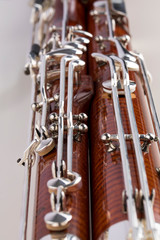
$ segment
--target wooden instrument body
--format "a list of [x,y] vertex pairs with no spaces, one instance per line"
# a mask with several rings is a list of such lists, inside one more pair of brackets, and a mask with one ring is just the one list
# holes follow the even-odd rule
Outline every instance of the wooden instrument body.
[[[82,183],[81,188],[74,193],[68,194],[66,197],[66,209],[72,216],[72,220],[69,226],[65,232],[60,233],[60,236],[68,233],[76,236],[81,239],[89,239],[89,199],[88,176],[88,134],[82,134],[80,142],[73,140],[73,171],[81,175],[82,179]],[[57,160],[57,146],[50,153],[45,156],[40,158],[38,165],[38,177],[36,195],[35,199],[36,203],[35,208],[35,220],[33,236],[33,240],[38,240],[47,235],[52,233],[45,227],[44,217],[47,213],[51,212],[50,195],[48,192],[47,181],[53,178],[51,170],[51,166],[53,162]],[[73,114],[86,113],[88,116],[89,105],[91,98],[93,94],[93,86],[92,81],[90,77],[86,75],[86,66],[83,71],[79,74],[78,81],[74,79],[73,94]],[[84,5],[80,1],[72,0],[69,2],[68,11],[69,9],[68,17],[67,26],[74,26],[77,24],[81,24],[85,29],[85,16]],[[52,23],[58,27],[61,27],[62,23],[63,6],[61,1],[56,1],[55,9],[56,11]],[[52,87],[47,91],[47,95],[49,98],[54,96],[55,94],[59,93],[59,79],[50,82]],[[58,106],[53,102],[48,109],[47,118],[48,119],[50,113],[55,112],[58,114],[59,110]],[[65,135],[63,150],[63,160],[67,163],[67,149],[66,132]],[[67,90],[68,86],[66,77],[65,98],[65,114],[67,111]],[[86,61],[86,55],[84,54],[82,59]],[[47,119],[47,128],[51,123]],[[66,126],[66,120],[65,123]]]
[[[120,150],[118,147],[113,153],[108,153],[107,149],[101,139],[103,133],[117,134],[117,128],[112,96],[109,95],[103,91],[102,83],[111,79],[109,65],[105,64],[101,66],[98,66],[94,59],[90,55],[93,52],[99,52],[108,55],[117,54],[115,46],[110,41],[104,42],[105,48],[100,50],[99,45],[94,41],[92,41],[89,49],[89,72],[93,79],[94,83],[94,98],[92,104],[90,116],[91,161],[92,191],[91,195],[92,201],[92,213],[93,239],[106,239],[106,233],[111,225],[128,219],[127,215],[123,210],[122,194],[125,188],[120,154]],[[129,72],[130,80],[135,81],[136,83],[136,90],[132,95],[132,100],[139,134],[154,133],[154,130],[149,111],[144,90],[142,84],[143,75],[139,72]],[[160,191],[159,193],[160,185],[158,174],[155,169],[160,164],[160,158],[157,143],[153,143],[149,149],[149,153],[143,153],[150,194],[153,188],[156,191],[154,205],[155,222],[160,222]],[[130,165],[133,189],[137,189],[140,190],[140,186],[133,141],[127,141],[128,156]],[[95,36],[100,35],[104,37],[108,37],[108,31],[106,23],[105,25],[106,17],[101,15],[98,22],[93,21],[93,17],[89,15],[88,24],[89,22],[88,31],[90,32]],[[130,124],[127,111],[126,100],[124,96],[119,97],[122,120],[125,134],[131,134]],[[124,34],[129,34],[127,19],[124,19],[123,24],[116,24],[115,35],[120,36]],[[137,211],[138,215],[140,219],[144,217],[143,212]],[[94,9],[92,5],[90,9]]]
[[[102,134],[106,133],[113,134],[117,134],[117,126],[114,109],[112,95],[103,92],[102,83],[111,79],[109,65],[102,63],[98,65],[91,56],[91,53],[96,52],[102,53],[106,55],[117,55],[117,51],[115,45],[109,41],[103,43],[103,50],[99,46],[94,39],[90,42],[88,57],[85,53],[82,59],[88,62],[86,67],[80,75],[78,80],[74,78],[73,95],[73,114],[85,113],[90,114],[89,121],[90,143],[90,152],[91,174],[89,174],[88,167],[88,135],[83,135],[80,140],[73,143],[73,171],[81,175],[82,179],[82,185],[80,189],[74,193],[70,194],[66,194],[66,209],[72,216],[72,220],[68,228],[59,235],[64,237],[67,233],[72,234],[83,240],[90,239],[89,208],[91,207],[92,225],[92,239],[107,239],[108,229],[115,224],[128,219],[127,214],[123,211],[124,203],[122,197],[125,188],[122,167],[122,161],[120,155],[120,150],[117,143],[116,151],[111,152],[107,152],[107,148],[101,139]],[[57,145],[49,154],[39,159],[37,175],[37,187],[35,197],[35,210],[33,239],[38,240],[49,234],[53,233],[47,229],[44,220],[44,216],[51,211],[50,196],[48,192],[47,181],[53,178],[51,170],[52,163],[57,160]],[[143,82],[143,77],[141,72],[133,72],[129,71],[130,80],[135,81],[136,85],[136,90],[132,95],[132,99],[135,116],[139,134],[155,133],[147,102]],[[153,142],[149,148],[149,153],[143,153],[150,194],[155,189],[155,199],[153,205],[154,213],[156,222],[160,223],[160,208],[159,204],[160,200],[160,184],[158,175],[155,168],[160,166],[160,157],[157,143]],[[68,17],[67,26],[81,24],[85,30],[86,24],[85,6],[80,1],[70,0],[68,8]],[[129,140],[127,143],[128,157],[131,173],[133,189],[141,190],[133,141]],[[109,37],[109,32],[106,23],[106,16],[100,16],[96,23],[88,13],[88,30],[93,36],[100,35],[104,37]],[[131,130],[129,120],[125,96],[120,96],[119,98],[122,121],[125,134],[131,134]],[[125,16],[122,21],[116,20],[115,36],[129,35],[128,21]],[[56,11],[52,23],[57,27],[61,27],[62,23],[63,7],[61,1],[56,1],[55,9]],[[47,90],[47,97],[50,98],[59,92],[60,79],[50,78],[50,86]],[[51,103],[48,107],[46,128],[49,128],[51,123],[48,119],[50,113],[54,112],[59,113],[59,109],[57,104]],[[67,141],[65,136],[63,150],[63,159],[67,164]],[[91,206],[89,204],[89,175],[91,175]],[[143,220],[144,216],[143,209],[137,209],[138,218]],[[66,78],[65,101],[65,112],[67,112],[67,78]],[[93,92],[93,80],[95,93],[91,108],[90,104]],[[94,8],[90,0],[88,11]],[[50,38],[49,31],[46,40]],[[131,49],[129,44],[126,49]],[[91,77],[87,76],[88,70]],[[138,197],[137,204],[140,200]]]
[[[88,172],[88,138],[87,133],[81,137],[81,142],[74,142],[73,147],[73,171],[79,173],[82,177],[82,185],[80,189],[74,193],[70,194],[67,198],[66,208],[72,215],[72,220],[67,232],[73,234],[77,236],[81,239],[85,239],[89,238],[89,211]],[[47,182],[48,180],[52,179],[51,166],[53,161],[56,161],[57,157],[57,150],[55,147],[52,152],[41,158],[38,165],[38,176],[36,201],[37,201],[35,220],[35,224],[34,239],[39,239],[45,235],[49,233],[45,225],[44,218],[45,214],[51,211],[50,198],[50,194],[48,193]],[[82,112],[88,114],[89,103],[93,93],[93,91],[91,79],[83,75],[79,85],[74,84],[74,92],[73,113],[78,114]],[[54,82],[53,88],[49,90],[48,95],[50,97],[59,92],[59,79]],[[64,159],[66,163],[66,158],[67,144],[65,139],[64,146]],[[58,111],[57,110],[53,103],[50,110],[50,113]]]

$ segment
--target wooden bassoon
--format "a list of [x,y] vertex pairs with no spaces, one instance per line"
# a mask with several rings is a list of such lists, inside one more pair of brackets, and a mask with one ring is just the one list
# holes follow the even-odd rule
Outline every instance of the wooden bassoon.
[[[87,1],[69,0],[57,1],[37,0],[33,2],[32,13],[33,32],[32,47],[29,56],[29,60],[25,67],[25,73],[31,75],[33,85],[31,130],[29,147],[25,151],[18,163],[26,168],[21,232],[20,239],[49,240],[57,239],[108,240],[125,240],[160,239],[160,157],[159,153],[160,129],[158,120],[149,84],[150,77],[141,54],[132,51],[130,41],[130,35],[124,0]],[[36,177],[34,195],[34,206],[32,210],[32,217],[29,216],[30,190],[33,182],[32,171],[35,167]],[[27,227],[32,218],[32,231]]]

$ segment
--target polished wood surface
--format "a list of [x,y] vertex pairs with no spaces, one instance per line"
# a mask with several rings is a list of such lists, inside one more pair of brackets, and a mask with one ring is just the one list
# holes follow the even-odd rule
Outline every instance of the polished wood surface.
[[[83,134],[80,142],[74,141],[73,146],[73,171],[79,173],[82,178],[82,186],[78,191],[67,196],[67,201],[65,210],[70,212],[72,216],[72,220],[70,225],[64,233],[69,233],[75,235],[83,240],[89,240],[89,201],[88,178],[88,134]],[[48,193],[47,182],[48,180],[52,179],[51,168],[52,162],[57,159],[57,146],[50,153],[43,157],[41,157],[38,166],[38,176],[37,189],[35,198],[36,202],[35,211],[35,226],[33,234],[33,239],[38,240],[43,237],[52,232],[48,231],[45,225],[44,218],[45,214],[51,212],[50,198],[50,194]],[[85,68],[80,75],[78,82],[75,79],[74,83],[73,104],[73,114],[86,113],[88,116],[89,105],[93,92],[93,86],[92,81],[90,77],[86,75],[87,72]],[[69,3],[68,25],[72,26],[78,24],[85,26],[85,12],[83,4],[82,5],[80,1],[72,0]],[[56,13],[53,20],[53,24],[57,26],[61,26],[62,22],[62,16],[63,6],[61,1],[56,1]],[[53,97],[57,93],[59,93],[59,79],[52,82],[52,87],[47,91],[48,97]],[[48,119],[49,114],[53,112],[59,112],[58,107],[53,103],[52,103],[47,115]],[[64,145],[64,152],[63,157],[66,163],[67,160],[67,144],[65,138]],[[65,113],[66,112],[67,98],[67,81],[66,84]],[[52,122],[47,121],[47,127]],[[86,57],[84,54],[83,58],[85,61]],[[66,133],[65,136],[66,139]]]
[[[112,97],[103,92],[102,85],[103,81],[110,80],[110,73],[109,66],[105,64],[103,67],[98,67],[94,59],[90,55],[93,52],[98,52],[109,55],[117,53],[116,52],[115,46],[108,41],[104,43],[105,47],[105,50],[100,50],[98,44],[93,40],[89,47],[89,71],[95,83],[94,85],[95,93],[91,108],[90,121],[91,158],[92,204],[92,220],[93,240],[106,239],[104,236],[109,227],[114,224],[127,219],[127,214],[124,213],[122,209],[122,193],[124,189],[124,184],[121,160],[119,148],[113,153],[108,153],[107,149],[101,139],[101,135],[104,133],[117,134],[117,129],[114,110]],[[132,96],[134,110],[139,133],[144,134],[149,132],[154,133],[153,127],[146,100],[141,82],[142,76],[138,73],[130,72],[130,79],[135,81],[137,85],[136,91]],[[156,193],[156,196],[154,204],[154,212],[156,221],[160,223],[160,190],[159,192],[160,186],[159,179],[157,174],[155,168],[160,162],[160,158],[157,143],[154,143],[150,146],[149,153],[143,153],[149,187],[149,190],[155,189]],[[133,189],[140,189],[139,179],[134,148],[132,141],[127,142],[128,156],[131,170]],[[102,16],[98,23],[93,22],[93,17],[89,16],[88,22],[89,24],[88,29],[94,36],[101,35],[107,38],[108,34],[107,26],[105,24],[106,18]],[[124,130],[125,133],[131,133],[125,98],[120,96],[120,106]],[[117,24],[115,34],[120,36],[128,32],[127,20],[125,21],[125,25]],[[138,211],[139,218],[143,218],[143,213]],[[93,9],[92,5],[89,9]]]
[[[88,138],[87,134],[82,136],[81,142],[74,142],[73,147],[73,171],[79,173],[82,177],[82,187],[78,191],[71,195],[67,196],[67,207],[68,211],[72,214],[72,220],[67,232],[73,234],[77,236],[81,239],[89,239],[89,213],[88,186]],[[52,152],[40,159],[38,170],[38,181],[37,186],[38,186],[36,199],[37,199],[36,213],[35,218],[35,226],[36,226],[33,239],[37,240],[44,236],[49,232],[46,228],[44,221],[44,217],[46,213],[51,212],[50,197],[47,186],[47,181],[52,178],[51,171],[51,166],[52,162],[56,160],[57,156],[57,149],[54,149]],[[78,87],[75,83],[74,89],[74,93],[73,114],[77,114],[83,112],[88,113],[89,104],[93,91],[91,78],[88,78],[88,76],[83,76]],[[59,81],[56,81],[53,86],[52,90],[49,91],[49,96],[52,96],[59,91]],[[66,142],[65,140],[64,147],[64,159],[66,162]],[[53,103],[50,112],[57,111]]]
[[[108,41],[104,42],[105,49],[99,49],[100,45],[93,39],[89,46],[87,67],[84,69],[78,82],[74,81],[74,89],[73,114],[86,113],[90,113],[89,118],[90,157],[91,171],[91,206],[89,206],[88,165],[88,134],[82,136],[81,142],[74,142],[73,147],[73,170],[82,176],[82,187],[75,193],[67,196],[67,202],[66,209],[71,213],[73,218],[69,227],[64,233],[71,233],[83,240],[90,240],[89,225],[89,207],[91,207],[92,225],[92,239],[96,240],[98,239],[102,240],[106,238],[105,232],[114,224],[128,219],[127,214],[123,210],[122,193],[125,189],[124,184],[124,179],[120,154],[120,150],[117,146],[116,152],[107,153],[107,148],[101,140],[102,133],[117,134],[117,129],[113,101],[111,96],[103,92],[102,83],[107,80],[110,80],[110,72],[109,67],[106,63],[100,67],[91,56],[91,52],[99,52],[108,55],[113,54],[117,54],[114,44]],[[36,201],[34,218],[35,222],[35,226],[33,234],[33,239],[38,240],[50,233],[45,226],[44,219],[45,214],[51,212],[50,197],[47,187],[47,181],[52,178],[51,169],[51,163],[57,159],[57,149],[55,148],[52,152],[41,158],[38,165],[38,177],[37,188],[35,197]],[[105,23],[107,17],[101,16],[97,24],[89,14],[89,10],[93,9],[91,2],[88,7],[81,4],[82,1],[70,0],[69,6],[68,25],[81,24],[84,28],[88,26],[87,30],[95,36],[100,34],[104,37],[108,37],[108,29]],[[136,91],[132,95],[132,100],[139,134],[154,133],[154,129],[148,107],[144,90],[142,86],[142,77],[141,73],[129,72],[130,79],[135,81],[137,85]],[[156,222],[160,223],[160,182],[157,174],[155,168],[160,165],[160,158],[157,143],[152,143],[149,149],[149,153],[143,153],[150,193],[154,188],[156,193],[153,208]],[[133,142],[127,141],[128,154],[132,178],[133,189],[140,189],[140,185]],[[121,96],[119,99],[124,130],[127,135],[131,133],[125,97]],[[128,21],[126,17],[120,22],[116,22],[115,36],[121,36],[125,34],[129,34]],[[56,1],[56,13],[53,20],[53,24],[57,26],[61,26],[62,20],[62,11],[63,9],[61,1]],[[47,91],[48,97],[52,97],[59,92],[59,79],[52,81],[50,82],[53,83],[52,87]],[[48,115],[53,112],[58,112],[58,107],[53,102],[48,111]],[[144,217],[143,210],[137,209],[138,217],[143,220]],[[65,138],[64,145],[64,160],[67,161],[66,156],[67,143]],[[90,109],[90,104],[93,92],[93,80],[94,82],[94,98]],[[87,60],[86,53],[82,59]],[[66,101],[67,99],[67,83],[66,85]],[[91,78],[86,75],[89,71]],[[51,124],[47,119],[47,126]],[[128,49],[132,49],[129,43]],[[86,15],[89,16],[86,22]],[[65,113],[66,111],[66,102],[65,104]]]

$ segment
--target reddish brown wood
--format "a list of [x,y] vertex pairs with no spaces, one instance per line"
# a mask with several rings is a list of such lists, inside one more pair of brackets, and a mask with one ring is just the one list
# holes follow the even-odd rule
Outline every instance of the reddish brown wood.
[[[74,142],[73,149],[73,171],[79,173],[82,177],[82,188],[78,191],[67,198],[67,208],[73,217],[70,226],[66,231],[75,235],[82,239],[89,239],[89,220],[88,213],[89,215],[88,200],[88,139],[87,134],[82,136],[82,142]],[[34,239],[39,239],[45,235],[49,232],[46,228],[43,218],[44,218],[45,214],[51,211],[50,200],[50,195],[46,185],[48,180],[52,178],[51,173],[51,167],[52,161],[56,160],[57,154],[56,148],[51,153],[40,159],[40,162],[38,167],[39,175],[37,186],[38,186],[37,195],[37,203],[35,220],[36,222],[36,227],[34,235]],[[90,99],[92,94],[92,84],[91,79],[85,76],[81,79],[81,83],[78,87],[76,84],[74,87],[74,94],[75,98],[73,106],[73,113],[77,114],[81,112],[87,113]],[[59,81],[55,81],[52,89],[49,93],[50,97],[59,91]],[[66,162],[66,141],[64,147],[64,159]],[[51,112],[55,111],[54,105],[52,105]]]
[[[93,52],[100,52],[106,54],[115,54],[116,52],[114,45],[109,42],[104,43],[106,47],[103,51],[99,49],[98,44],[94,41],[90,44],[89,59],[89,66],[90,70],[89,72],[95,82],[95,90],[94,99],[92,103],[90,118],[91,159],[92,193],[92,215],[93,237],[94,240],[100,239],[104,239],[104,233],[110,226],[123,220],[127,219],[127,214],[124,214],[122,210],[122,192],[124,189],[124,185],[121,160],[120,154],[120,150],[116,150],[116,152],[111,153],[107,153],[106,148],[101,140],[101,135],[107,132],[111,134],[116,134],[117,130],[112,98],[103,93],[102,82],[110,79],[110,73],[108,65],[101,67],[97,67],[97,65],[90,55]],[[130,79],[136,81],[137,87],[135,94],[132,94],[132,99],[139,133],[147,133],[149,132],[154,133],[153,127],[149,113],[147,104],[141,82],[142,75],[130,72]],[[160,184],[155,169],[156,164],[160,162],[159,151],[155,142],[150,148],[149,153],[143,154],[145,163],[149,187],[150,191],[154,188],[156,192],[156,197],[154,207],[155,218],[157,222],[160,222],[160,208],[159,204],[160,200]],[[133,187],[140,189],[139,180],[133,143],[130,140],[127,144]],[[94,36],[99,35],[106,37],[108,36],[108,32],[107,27],[104,23],[105,17],[100,18],[101,20],[96,25],[91,16],[88,20],[89,24],[88,29]],[[131,133],[127,111],[126,102],[124,97],[120,97],[120,103],[123,125],[125,133]],[[125,26],[117,25],[116,32],[117,36],[123,35],[129,29],[125,23]],[[139,218],[144,217],[139,212]]]
[[[92,211],[93,239],[104,239],[104,233],[110,226],[123,220],[127,219],[127,215],[122,212],[122,192],[124,189],[124,185],[121,160],[119,150],[113,153],[107,153],[104,145],[101,141],[101,135],[106,132],[113,134],[117,133],[117,129],[116,124],[112,98],[102,92],[102,82],[110,79],[110,73],[108,65],[99,68],[92,57],[89,56],[89,70],[95,83],[95,94],[91,109],[90,118],[91,161]],[[82,188],[74,194],[67,197],[67,207],[73,216],[70,227],[67,230],[67,232],[74,234],[83,240],[89,239],[88,188],[88,144],[87,135],[84,135],[81,143],[74,143],[73,154],[73,170],[82,176]],[[46,213],[50,212],[51,208],[49,200],[50,195],[46,185],[47,181],[52,178],[51,171],[52,160],[56,160],[56,148],[52,152],[40,160],[38,168],[38,179],[36,197],[36,203],[35,228],[33,238],[37,240],[49,233],[45,226],[43,219]],[[142,75],[129,72],[131,80],[135,80],[137,84],[136,92],[132,96],[133,104],[139,133],[143,133],[154,132],[145,97],[141,82]],[[157,145],[155,142],[150,148],[150,152],[145,154],[144,157],[150,192],[153,188],[157,191],[154,206],[155,220],[160,223],[160,208],[159,204],[160,200],[160,185],[158,177],[155,170],[155,166],[159,165],[160,159]],[[74,96],[73,113],[88,112],[89,103],[92,93],[92,84],[89,78],[83,76],[79,86],[74,85]],[[69,25],[80,24],[84,26],[85,22],[85,9],[79,1],[71,0],[69,8]],[[140,189],[139,180],[133,144],[131,140],[127,145],[133,183],[133,188]],[[94,35],[101,35],[107,38],[108,31],[104,24],[105,18],[103,16],[97,25],[90,16],[88,22],[88,30]],[[126,102],[124,97],[120,97],[120,104],[124,129],[125,133],[131,133],[128,116],[126,109]],[[97,52],[101,52],[105,54],[116,54],[115,46],[109,42],[105,43],[106,49],[103,51],[99,50],[97,43],[93,40],[89,48],[89,53]],[[52,22],[57,26],[61,26],[62,14],[62,5],[61,1],[56,1],[56,14]],[[115,34],[119,36],[129,32],[126,20],[123,26],[118,23]],[[55,80],[52,89],[48,91],[49,98],[59,91],[59,80]],[[49,112],[58,111],[53,103]],[[66,141],[64,147],[64,159],[66,162]],[[138,213],[139,218],[142,218],[144,214]],[[87,73],[85,68],[84,73]]]
[[[86,133],[82,138],[81,142],[74,142],[73,147],[73,171],[79,173],[82,177],[82,186],[77,192],[67,196],[67,205],[66,210],[72,214],[72,220],[70,225],[66,232],[73,234],[83,240],[89,240],[89,212],[88,181],[88,136]],[[52,152],[40,159],[38,167],[38,177],[36,197],[35,222],[35,227],[33,235],[33,240],[38,240],[42,237],[50,233],[46,228],[44,221],[45,214],[51,212],[50,197],[47,187],[47,181],[52,178],[51,171],[51,166],[52,162],[56,160],[57,156],[57,152],[56,147]],[[88,114],[89,103],[93,93],[93,89],[92,82],[91,78],[86,75],[86,69],[84,69],[78,84],[74,84],[74,93],[73,110],[73,114],[86,113]],[[69,16],[68,25],[72,25],[79,24],[84,26],[85,22],[85,15],[84,6],[79,2],[81,1],[71,0],[69,6]],[[56,1],[56,13],[52,23],[57,26],[61,26],[62,17],[62,13],[63,7],[61,1]],[[48,92],[48,97],[51,97],[57,93],[59,93],[59,79],[52,83],[52,88]],[[48,117],[51,112],[58,112],[58,108],[53,104],[48,112]],[[67,145],[65,140],[64,147],[64,160],[67,161],[66,157],[67,153],[66,151]],[[66,95],[67,93],[67,82],[66,84]],[[65,104],[65,112],[66,110],[66,102]],[[66,98],[67,101],[67,95]]]

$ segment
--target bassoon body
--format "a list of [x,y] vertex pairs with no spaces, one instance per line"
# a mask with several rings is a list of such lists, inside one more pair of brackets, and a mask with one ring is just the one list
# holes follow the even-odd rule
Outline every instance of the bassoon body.
[[[90,72],[95,83],[95,90],[94,99],[92,103],[90,129],[91,135],[92,191],[92,209],[93,239],[158,239],[160,201],[159,188],[159,177],[156,170],[159,166],[159,150],[157,144],[157,139],[154,131],[154,127],[157,123],[155,118],[154,125],[151,117],[155,112],[150,113],[150,109],[148,105],[147,100],[149,89],[146,89],[148,78],[145,74],[141,64],[142,63],[141,56],[130,51],[131,47],[129,41],[130,37],[127,18],[124,3],[123,1],[95,1],[91,7],[92,10],[88,21],[89,25],[88,29],[95,37],[95,41],[91,42],[90,49]],[[151,137],[147,144],[145,139],[148,135]],[[95,72],[91,71],[95,68]]]
[[[85,12],[84,5],[79,1],[54,1],[51,7],[45,6],[45,2],[36,2],[32,8],[41,8],[41,12],[40,16],[44,16],[44,20],[40,18],[40,25],[37,30],[38,34],[38,45],[41,49],[38,58],[39,65],[33,66],[32,62],[38,60],[34,58],[29,66],[30,72],[34,72],[36,85],[38,85],[36,94],[39,94],[37,102],[32,103],[32,108],[38,118],[39,113],[40,122],[39,126],[35,125],[34,129],[36,136],[33,135],[32,143],[27,152],[27,160],[26,157],[26,151],[19,163],[29,165],[34,151],[39,157],[37,171],[37,184],[35,194],[34,222],[33,239],[89,239],[89,196],[88,173],[88,155],[87,118],[88,109],[90,100],[93,93],[93,87],[91,79],[87,74],[85,65],[86,59],[86,44],[88,44],[92,35],[83,30],[85,27]],[[23,218],[23,237],[27,240],[27,213]],[[46,22],[46,14],[52,10],[52,16]],[[31,55],[37,44],[33,43]],[[34,16],[39,11],[34,9]],[[44,24],[47,24],[47,30],[45,30]],[[27,174],[27,185],[29,180]],[[29,194],[29,189],[27,193],[27,199]],[[29,207],[25,206],[27,212]],[[80,60],[81,55],[83,60]]]
[[31,75],[33,84],[32,111],[30,143],[23,155],[17,162],[21,165],[25,165],[26,171],[22,223],[20,239],[28,240],[29,206],[32,169],[35,162],[37,175],[33,215],[33,228],[32,239],[37,240],[69,239],[96,240],[126,240],[160,239],[160,182],[159,178],[160,166],[159,146],[160,142],[160,128],[149,84],[149,76],[142,55],[131,51],[130,35],[124,0],[89,1],[67,0],[37,1],[33,2],[32,15],[33,30],[32,47],[29,57],[29,61],[25,67],[25,73]]

